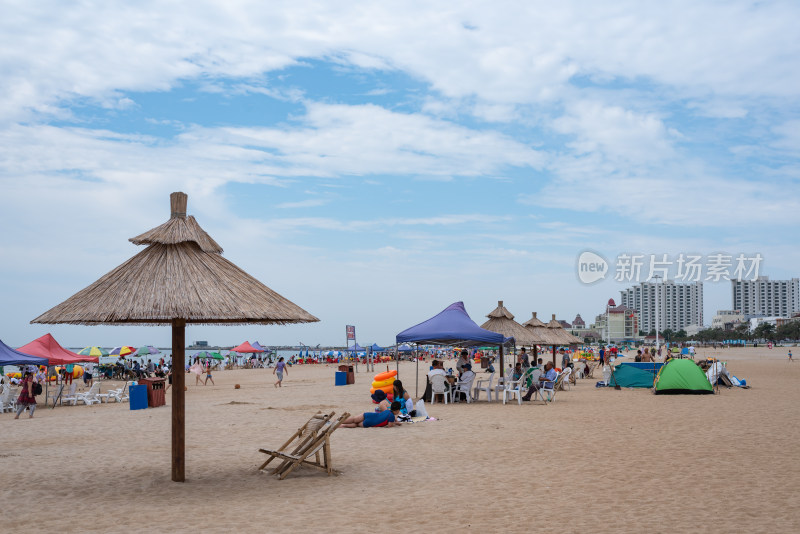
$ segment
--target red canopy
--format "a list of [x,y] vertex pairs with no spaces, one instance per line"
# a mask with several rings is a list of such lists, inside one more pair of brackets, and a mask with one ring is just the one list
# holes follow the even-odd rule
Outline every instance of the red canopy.
[[238,353],[257,353],[265,351],[254,348],[248,341],[247,341],[234,348],[230,350]]
[[82,362],[88,362],[99,363],[99,357],[82,356],[63,348],[52,336],[48,333],[19,348],[18,350],[27,354],[43,357],[48,359],[49,365],[57,365],[74,364]]

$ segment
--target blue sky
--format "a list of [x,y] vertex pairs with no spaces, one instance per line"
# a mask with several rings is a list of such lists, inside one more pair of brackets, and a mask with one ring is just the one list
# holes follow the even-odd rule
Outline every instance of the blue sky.
[[[349,2],[346,6],[301,2],[196,2],[190,11],[156,2],[116,5],[6,2],[0,31],[0,191],[2,199],[0,339],[17,346],[50,331],[66,345],[169,344],[166,328],[45,326],[28,323],[137,252],[127,240],[168,218],[168,194],[179,189],[189,194],[189,211],[224,248],[226,257],[321,319],[321,323],[281,327],[190,327],[186,337],[227,345],[256,339],[266,344],[342,344],[345,324],[356,324],[359,341],[390,344],[395,334],[461,299],[479,324],[501,299],[522,322],[533,312],[570,320],[578,313],[590,322],[627,284],[608,279],[589,286],[579,283],[574,262],[583,250],[594,249],[612,262],[620,254],[762,254],[761,273],[776,279],[800,276],[796,230],[800,217],[800,41],[795,37],[800,8],[793,2],[561,2],[563,3],[469,2],[458,4]],[[705,283],[705,322],[731,302],[728,283]]]

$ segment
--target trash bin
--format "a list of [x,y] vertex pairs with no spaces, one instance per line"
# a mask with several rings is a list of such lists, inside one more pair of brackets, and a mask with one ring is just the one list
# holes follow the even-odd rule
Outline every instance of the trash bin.
[[161,378],[143,378],[138,381],[138,383],[147,387],[147,403],[150,408],[154,407],[165,406],[165,379]]
[[482,369],[484,369],[488,368],[489,364],[489,358],[487,357],[481,357],[480,360],[480,365]]
[[339,371],[335,372],[335,386],[340,386],[347,385],[347,372],[346,372]]
[[354,375],[354,366],[350,365],[339,365],[339,372],[342,372],[346,374],[346,384],[355,384]]
[[145,409],[148,407],[147,390],[147,385],[131,385],[129,388],[129,402],[130,410],[136,410]]

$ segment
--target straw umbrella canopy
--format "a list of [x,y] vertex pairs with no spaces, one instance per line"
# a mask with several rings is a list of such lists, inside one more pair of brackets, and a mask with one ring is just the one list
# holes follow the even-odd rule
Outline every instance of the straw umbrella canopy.
[[[552,314],[552,320],[546,325],[552,336],[557,341],[557,345],[566,345],[579,343],[582,341],[577,338],[565,330],[564,330],[562,325],[557,321],[554,314]],[[556,344],[554,344],[552,349],[553,361],[553,365],[556,366]]]
[[[524,327],[514,320],[514,315],[504,307],[503,301],[498,301],[497,307],[491,312],[487,316],[489,320],[482,324],[481,328],[502,334],[504,337],[509,338],[513,337],[517,346],[535,346],[535,341],[531,333]],[[502,370],[503,363],[501,360],[501,376],[503,375]]]
[[551,330],[546,327],[548,326],[537,317],[537,312],[532,312],[532,317],[522,325],[528,331],[535,344],[540,345],[551,345],[559,343]]
[[565,345],[581,343],[582,341],[578,338],[565,330],[559,321],[557,321],[554,313],[550,322],[546,326],[554,333],[560,344]]
[[140,324],[151,325],[167,324],[172,326],[172,368],[178,370],[173,376],[172,402],[172,481],[185,480],[184,444],[185,408],[184,396],[185,324],[282,324],[316,322],[317,318],[264,285],[222,256],[223,249],[199,225],[193,216],[186,216],[187,194],[180,192],[170,194],[171,214],[168,222],[129,240],[138,245],[148,245],[145,249],[92,284],[35,319],[31,323],[98,325]]

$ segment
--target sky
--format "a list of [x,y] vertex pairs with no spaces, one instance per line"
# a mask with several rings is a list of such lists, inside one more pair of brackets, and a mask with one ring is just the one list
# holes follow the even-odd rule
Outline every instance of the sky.
[[[224,345],[257,340],[263,344],[344,345],[346,324],[355,325],[359,343],[392,344],[397,333],[460,300],[480,325],[501,299],[521,323],[532,315],[571,320],[579,313],[588,323],[635,280],[619,268],[621,255],[665,258],[674,270],[681,255],[751,259],[760,256],[757,273],[777,280],[800,276],[797,228],[800,221],[800,4],[792,1],[530,2],[253,2],[228,0],[187,5],[175,2],[0,2],[0,258],[0,340],[17,347],[49,331],[66,346],[170,345],[168,327],[33,325],[29,322],[139,252],[128,239],[168,220],[170,192],[188,193],[188,211],[223,248],[225,257],[322,320],[318,323],[286,326],[188,326],[186,338]],[[709,325],[716,310],[731,308],[730,281],[704,280],[704,322]],[[588,250],[607,261],[607,276],[589,285],[578,277],[578,256]]]

